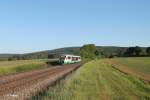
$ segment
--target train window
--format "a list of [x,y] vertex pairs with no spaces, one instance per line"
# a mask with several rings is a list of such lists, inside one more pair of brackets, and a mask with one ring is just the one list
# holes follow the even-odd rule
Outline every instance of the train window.
[[71,59],[70,55],[69,57],[68,55],[68,59]]
[[78,60],[78,57],[76,57],[76,60]]
[[72,57],[72,61],[75,61],[75,57]]

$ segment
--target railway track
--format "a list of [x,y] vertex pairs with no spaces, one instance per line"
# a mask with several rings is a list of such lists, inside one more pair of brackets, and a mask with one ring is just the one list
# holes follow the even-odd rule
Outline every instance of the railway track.
[[65,75],[71,71],[72,71],[80,66],[79,64],[71,64],[73,65],[56,66],[58,67],[47,68],[34,71],[26,72],[8,76],[4,76],[0,77],[0,100],[6,100],[11,98],[11,100],[13,100],[12,97],[14,97],[14,100],[22,100],[26,99],[28,95],[35,94],[35,92],[39,92],[41,87],[41,89],[42,89],[47,87],[50,83],[51,84],[64,75]]

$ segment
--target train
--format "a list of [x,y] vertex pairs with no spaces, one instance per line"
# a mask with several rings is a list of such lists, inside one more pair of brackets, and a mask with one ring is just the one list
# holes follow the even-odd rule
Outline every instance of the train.
[[60,64],[70,64],[77,63],[81,62],[81,57],[79,56],[66,54],[64,54],[60,56],[59,61]]

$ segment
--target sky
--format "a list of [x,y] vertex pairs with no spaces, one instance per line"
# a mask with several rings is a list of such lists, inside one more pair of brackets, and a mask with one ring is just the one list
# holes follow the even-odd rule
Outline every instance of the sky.
[[101,46],[150,46],[150,0],[0,0],[0,53],[25,53],[37,51],[47,50],[59,48],[64,47],[76,46],[80,46],[91,43]]

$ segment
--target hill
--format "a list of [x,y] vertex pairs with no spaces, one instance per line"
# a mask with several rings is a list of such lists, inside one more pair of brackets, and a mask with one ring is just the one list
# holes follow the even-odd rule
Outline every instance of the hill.
[[[79,55],[80,49],[80,47],[64,47],[66,48],[61,48],[52,50],[48,50],[36,52],[23,54],[0,54],[0,59],[7,59],[12,57],[18,59],[43,59],[48,58],[48,55],[51,54],[55,55],[55,57],[58,57],[59,54],[72,54]],[[128,47],[124,47],[108,46],[97,46],[97,49],[102,52],[102,54],[106,57],[108,57],[113,54],[114,55],[119,55],[123,54]],[[146,47],[142,47],[143,51],[143,54],[145,54]]]

